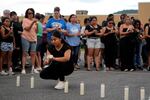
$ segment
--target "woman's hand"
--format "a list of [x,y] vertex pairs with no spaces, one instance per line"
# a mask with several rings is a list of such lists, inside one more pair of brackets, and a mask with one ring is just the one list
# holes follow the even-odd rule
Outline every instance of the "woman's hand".
[[45,65],[49,64],[49,59],[45,59],[43,63]]

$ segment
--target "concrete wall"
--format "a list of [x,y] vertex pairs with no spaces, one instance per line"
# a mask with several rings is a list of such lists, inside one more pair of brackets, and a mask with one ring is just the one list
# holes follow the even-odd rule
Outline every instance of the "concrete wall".
[[141,2],[141,4],[140,2],[138,8],[139,6],[138,10],[139,9],[138,13],[138,17],[142,22],[143,24],[147,22],[148,22],[148,18],[150,18],[150,2],[144,2],[146,3]]

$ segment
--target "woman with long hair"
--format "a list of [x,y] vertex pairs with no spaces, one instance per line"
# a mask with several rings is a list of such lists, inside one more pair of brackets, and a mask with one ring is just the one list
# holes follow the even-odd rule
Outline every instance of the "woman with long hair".
[[71,48],[64,40],[61,33],[60,32],[56,30],[55,32],[54,30],[51,38],[51,44],[53,45],[49,45],[47,52],[45,62],[44,60],[44,64],[48,64],[49,66],[45,68],[41,71],[40,76],[43,79],[47,79],[58,80],[58,82],[56,86],[53,88],[58,89],[62,89],[64,88],[65,76],[69,75],[73,72],[74,68],[72,58],[71,52],[72,52]]
[[25,74],[26,74],[25,67],[27,56],[27,55],[30,49],[30,53],[32,65],[32,72],[39,73],[35,67],[35,59],[36,53],[37,37],[37,33],[36,35],[37,29],[37,19],[34,18],[35,12],[33,8],[28,8],[25,13],[25,18],[24,18],[22,23],[23,31],[21,35],[22,47],[22,51],[23,49],[22,54],[23,52],[22,57],[22,72],[20,73]]

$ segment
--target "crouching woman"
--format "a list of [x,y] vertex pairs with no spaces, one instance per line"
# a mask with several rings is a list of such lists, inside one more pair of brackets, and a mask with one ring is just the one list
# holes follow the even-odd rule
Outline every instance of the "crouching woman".
[[44,63],[49,65],[49,66],[45,68],[41,71],[40,76],[42,79],[46,79],[59,80],[56,86],[55,85],[55,89],[62,89],[64,88],[65,76],[70,75],[73,71],[74,70],[71,54],[71,50],[70,46],[66,43],[62,37],[61,33],[58,31],[54,31],[52,35],[51,42],[52,45],[51,45],[48,47],[46,61],[45,59]]

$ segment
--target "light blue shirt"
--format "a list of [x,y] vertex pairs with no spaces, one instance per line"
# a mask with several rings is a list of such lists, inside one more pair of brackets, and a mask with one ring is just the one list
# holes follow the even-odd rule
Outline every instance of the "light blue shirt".
[[[80,32],[80,25],[78,24],[73,24],[68,22],[66,25],[68,33],[69,34],[76,34],[76,33]],[[72,46],[79,46],[80,44],[80,36],[66,36],[66,40],[69,45]]]
[[[50,18],[47,23],[46,26],[46,28],[49,28],[58,27],[58,26],[62,29],[66,30],[66,22],[62,19],[60,19]],[[50,40],[52,35],[52,32],[48,32],[47,35],[48,40]]]

